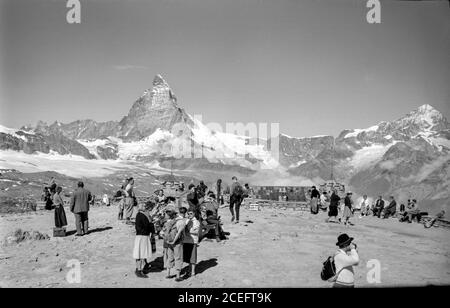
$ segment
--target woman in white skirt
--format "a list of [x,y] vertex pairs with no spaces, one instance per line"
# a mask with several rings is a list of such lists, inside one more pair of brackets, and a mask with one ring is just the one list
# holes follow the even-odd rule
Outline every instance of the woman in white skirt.
[[144,272],[144,266],[148,263],[152,256],[152,248],[150,236],[154,232],[154,228],[152,223],[149,218],[145,213],[145,206],[141,203],[139,206],[139,210],[136,216],[135,223],[136,234],[134,248],[133,253],[133,257],[136,261],[136,269],[135,273],[137,277],[142,278],[147,278],[147,276]]

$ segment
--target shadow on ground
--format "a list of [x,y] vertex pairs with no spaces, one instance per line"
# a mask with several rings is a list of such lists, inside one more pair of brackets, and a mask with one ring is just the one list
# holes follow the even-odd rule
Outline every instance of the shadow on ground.
[[[113,229],[113,228],[109,226],[107,227],[97,228],[89,230],[87,234],[85,235],[88,235],[92,233],[101,232]],[[77,231],[76,230],[66,231],[66,236],[70,236],[76,234]]]

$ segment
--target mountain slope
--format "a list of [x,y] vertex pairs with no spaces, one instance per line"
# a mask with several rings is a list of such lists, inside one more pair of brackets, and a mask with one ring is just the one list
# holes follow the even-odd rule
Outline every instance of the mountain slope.
[[[56,122],[50,125],[39,121],[35,128],[24,127],[18,130],[1,127],[0,132],[0,149],[19,151],[30,154],[41,152],[78,155],[90,159],[135,161],[145,163],[156,163],[167,168],[217,172],[227,171],[245,175],[252,175],[252,179],[257,179],[258,174],[267,179],[272,169],[274,181],[279,174],[310,179],[317,183],[333,178],[348,185],[357,193],[384,194],[392,193],[408,195],[429,200],[445,200],[450,197],[449,161],[450,145],[450,127],[448,121],[439,111],[427,104],[421,106],[395,121],[383,121],[364,129],[345,129],[335,138],[331,136],[321,136],[298,138],[281,134],[266,140],[253,140],[247,137],[212,129],[190,115],[181,107],[172,89],[161,75],[156,75],[152,84],[132,105],[127,115],[119,121],[98,122],[91,120],[79,120],[67,124]],[[269,149],[268,145],[279,145],[278,160]]]

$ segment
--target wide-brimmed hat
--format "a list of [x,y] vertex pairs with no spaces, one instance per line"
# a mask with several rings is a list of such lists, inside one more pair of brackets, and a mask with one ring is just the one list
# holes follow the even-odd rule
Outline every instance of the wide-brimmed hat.
[[352,237],[350,237],[345,233],[338,236],[338,241],[335,246],[344,247],[348,245],[349,245],[354,238]]

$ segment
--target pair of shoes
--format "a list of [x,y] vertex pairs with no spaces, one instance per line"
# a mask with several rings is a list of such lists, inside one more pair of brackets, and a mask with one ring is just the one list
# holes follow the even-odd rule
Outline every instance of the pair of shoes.
[[235,220],[235,216],[233,215],[231,219],[231,223],[232,222]]
[[187,272],[183,277],[183,279],[187,279],[191,277],[193,275],[189,272]]
[[235,224],[238,224],[239,222],[239,220],[237,220],[236,219]]
[[135,275],[139,278],[148,278],[148,277],[147,275],[142,272],[144,271],[138,270],[136,268],[135,273]]
[[147,274],[151,271],[150,266],[149,264],[146,264],[143,269],[142,272],[145,274]]
[[176,278],[175,281],[178,282],[183,281],[183,278],[179,277],[181,278]]
[[164,277],[167,279],[171,279],[177,277],[174,275],[169,275]]
[[230,235],[230,232],[223,232],[224,235]]

